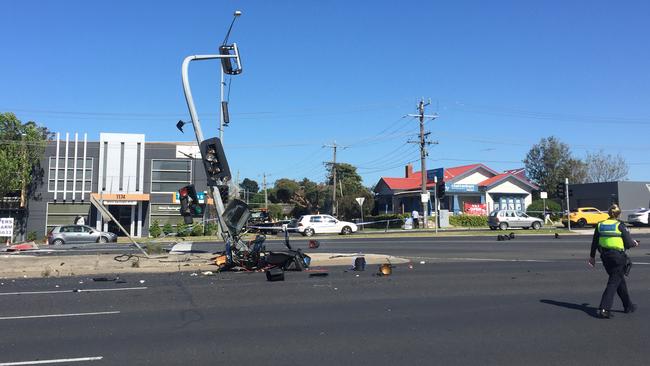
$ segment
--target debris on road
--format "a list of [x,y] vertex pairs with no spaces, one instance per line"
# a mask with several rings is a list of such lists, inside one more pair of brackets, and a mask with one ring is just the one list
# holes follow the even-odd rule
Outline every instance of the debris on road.
[[365,257],[361,256],[362,257],[356,257],[353,263],[352,271],[363,271],[365,270],[366,262]]

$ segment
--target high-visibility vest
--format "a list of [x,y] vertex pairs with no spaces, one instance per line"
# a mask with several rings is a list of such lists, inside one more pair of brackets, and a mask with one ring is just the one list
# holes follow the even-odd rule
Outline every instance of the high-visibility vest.
[[609,219],[599,223],[597,226],[597,229],[599,233],[599,246],[606,249],[624,250],[624,244],[622,236],[622,232],[618,229],[620,222],[617,220]]

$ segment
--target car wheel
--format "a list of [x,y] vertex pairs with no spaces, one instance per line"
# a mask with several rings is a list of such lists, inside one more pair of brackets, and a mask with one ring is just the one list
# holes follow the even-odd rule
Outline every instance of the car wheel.
[[346,226],[342,228],[341,234],[344,235],[350,235],[352,233],[352,229],[348,226]]
[[579,219],[577,223],[577,227],[581,228],[585,227],[587,223],[585,219]]
[[105,236],[100,236],[97,242],[100,243],[106,243],[108,242],[108,238],[104,237]]
[[310,237],[314,235],[315,233],[313,229],[309,228],[307,228],[306,230],[305,228],[303,235],[308,236],[306,237]]
[[499,224],[499,229],[502,230],[507,230],[508,228],[508,224],[505,222],[503,222]]
[[51,243],[54,245],[60,245],[64,244],[64,241],[61,239],[56,239]]
[[532,228],[535,230],[539,230],[541,228],[541,224],[539,222],[535,221],[534,223],[533,221]]

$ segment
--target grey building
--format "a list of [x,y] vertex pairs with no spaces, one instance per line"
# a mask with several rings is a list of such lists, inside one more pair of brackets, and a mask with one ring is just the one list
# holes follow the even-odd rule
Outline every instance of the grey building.
[[39,236],[44,235],[54,226],[73,223],[76,217],[82,216],[87,224],[101,230],[114,232],[121,235],[116,225],[106,221],[90,203],[91,195],[102,200],[111,213],[133,237],[147,236],[150,225],[156,220],[161,226],[169,223],[175,226],[180,220],[177,189],[194,182],[202,205],[206,203],[206,180],[197,145],[189,142],[146,142],[144,134],[101,133],[98,141],[88,141],[86,134],[81,135],[67,133],[63,135],[56,133],[56,140],[48,142],[41,164],[45,171],[44,180],[29,202],[25,233],[34,232]]
[[625,221],[628,214],[641,207],[650,208],[650,182],[641,182],[622,181],[618,182],[613,182],[574,184],[569,184],[570,196],[569,204],[571,208],[584,207],[594,207],[606,212],[610,205],[614,203],[618,204],[622,210],[621,219]]

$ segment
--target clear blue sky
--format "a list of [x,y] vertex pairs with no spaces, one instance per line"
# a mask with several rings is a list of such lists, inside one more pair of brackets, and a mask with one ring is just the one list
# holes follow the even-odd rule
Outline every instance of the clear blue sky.
[[[415,144],[404,144],[418,132],[417,120],[402,117],[414,112],[419,97],[432,98],[428,112],[441,115],[426,127],[440,144],[431,147],[427,163],[429,168],[482,162],[497,170],[517,168],[533,143],[553,134],[570,145],[576,157],[601,149],[624,156],[630,164],[630,180],[650,180],[650,71],[649,26],[650,3],[643,1],[612,2],[608,1],[267,1],[21,1],[0,2],[2,54],[0,58],[0,111],[14,111],[23,121],[33,120],[57,132],[88,132],[90,140],[97,140],[100,132],[145,133],[148,141],[192,141],[193,133],[180,134],[174,126],[178,118],[190,120],[181,87],[180,64],[186,55],[214,52],[222,41],[235,9],[243,11],[230,38],[240,46],[245,73],[233,78],[230,95],[231,121],[224,138],[231,168],[259,182],[263,172],[271,175],[270,179],[307,177],[318,182],[325,179],[324,161],[331,160],[331,149],[321,147],[334,141],[349,147],[338,152],[338,160],[357,165],[367,187],[376,183],[380,176],[402,176],[404,163],[420,159]],[[209,61],[191,64],[191,80],[206,136],[217,136],[219,64]]]

